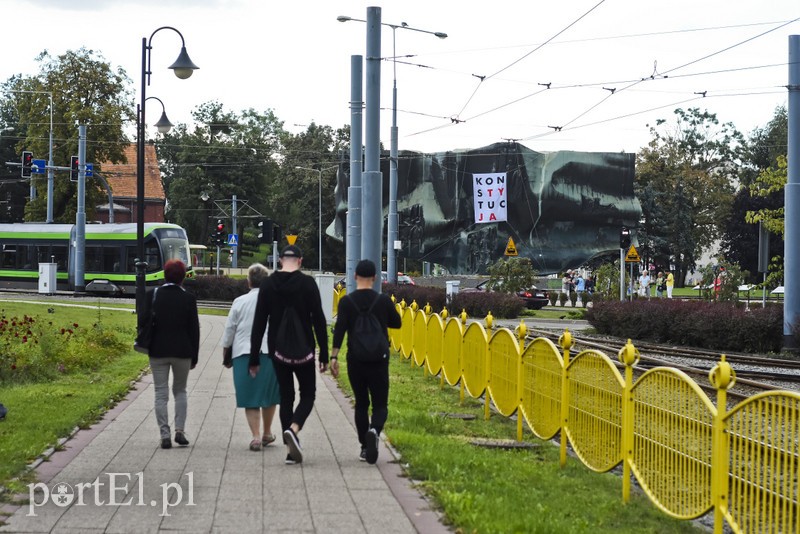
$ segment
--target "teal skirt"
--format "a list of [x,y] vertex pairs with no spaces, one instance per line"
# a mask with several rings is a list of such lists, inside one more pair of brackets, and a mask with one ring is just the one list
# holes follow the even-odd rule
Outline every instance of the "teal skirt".
[[280,396],[278,385],[272,361],[268,356],[262,353],[260,357],[260,367],[259,372],[255,378],[251,377],[249,373],[249,357],[244,355],[233,359],[233,376],[237,407],[242,408],[260,408],[273,406],[279,404]]

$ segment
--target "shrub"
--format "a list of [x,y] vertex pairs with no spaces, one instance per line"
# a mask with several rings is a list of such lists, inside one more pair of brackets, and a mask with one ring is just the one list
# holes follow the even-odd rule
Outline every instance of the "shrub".
[[681,344],[722,351],[772,352],[781,350],[783,314],[781,306],[769,306],[765,308],[753,308],[749,311],[739,307],[724,303],[662,299],[639,299],[632,302],[605,301],[599,303],[596,299],[593,307],[587,310],[586,318],[599,333],[634,339]]
[[557,291],[549,291],[548,296],[551,306],[555,306],[556,302],[558,301],[559,295]]
[[560,305],[563,307],[568,299],[568,295],[564,292],[560,292],[558,295],[558,300]]
[[190,292],[199,300],[208,300],[231,301],[249,291],[246,279],[237,278],[237,279],[225,276],[199,276],[195,278],[184,282],[184,287]]
[[581,299],[582,307],[586,308],[588,304],[588,303],[592,301],[592,294],[587,292],[582,292],[581,295]]
[[428,303],[435,312],[439,312],[445,305],[446,297],[446,293],[445,289],[432,287],[403,284],[403,285],[387,284],[382,284],[382,292],[395,297],[397,303],[404,299],[409,306],[415,300],[421,309]]
[[472,293],[459,293],[454,296],[450,309],[451,314],[456,315],[463,309],[472,317],[477,318],[485,317],[490,311],[495,318],[514,318],[518,316],[524,307],[522,300],[515,295],[497,292],[476,292]]
[[572,307],[576,307],[577,299],[578,299],[578,295],[576,291],[570,291],[569,295],[569,299]]

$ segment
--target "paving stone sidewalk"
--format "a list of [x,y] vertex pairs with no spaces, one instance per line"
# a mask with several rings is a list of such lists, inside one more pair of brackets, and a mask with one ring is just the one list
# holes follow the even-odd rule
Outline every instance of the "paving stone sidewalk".
[[[329,375],[318,377],[316,406],[300,436],[305,453],[302,465],[284,465],[285,447],[276,443],[257,453],[248,449],[250,437],[243,410],[236,409],[231,371],[222,367],[220,343],[225,317],[201,316],[201,350],[199,366],[190,373],[187,433],[192,445],[161,450],[154,413],[151,375],[145,376],[127,398],[94,427],[79,432],[37,469],[41,489],[34,494],[34,503],[16,508],[0,531],[17,533],[38,532],[68,533],[199,532],[420,533],[450,532],[403,474],[390,449],[382,442],[377,466],[358,461],[359,448],[352,422],[352,408]],[[281,434],[277,417],[272,432]]]

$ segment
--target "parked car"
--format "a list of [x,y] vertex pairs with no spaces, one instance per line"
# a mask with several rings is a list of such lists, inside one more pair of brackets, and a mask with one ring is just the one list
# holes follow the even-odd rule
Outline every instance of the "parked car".
[[[531,286],[530,288],[519,291],[515,294],[522,299],[527,309],[538,310],[549,304],[549,297],[547,291]],[[489,280],[484,280],[478,284],[473,288],[466,288],[460,291],[465,292],[478,292],[489,291],[488,284]]]
[[[397,272],[397,285],[415,285],[414,280],[410,276],[406,275],[401,272]],[[388,274],[385,270],[381,272],[382,282],[384,284],[388,283]]]

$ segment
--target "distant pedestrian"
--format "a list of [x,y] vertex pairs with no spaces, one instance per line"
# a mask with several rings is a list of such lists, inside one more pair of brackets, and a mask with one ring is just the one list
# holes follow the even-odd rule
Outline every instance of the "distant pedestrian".
[[656,295],[658,298],[662,298],[666,289],[666,279],[663,272],[658,272],[655,284],[656,286]]
[[666,282],[667,298],[671,299],[672,298],[674,283],[674,275],[670,270],[666,270]]
[[[279,416],[288,453],[286,459],[287,464],[302,463],[303,453],[298,436],[313,408],[316,388],[315,357],[314,351],[315,339],[319,349],[319,372],[326,372],[329,360],[328,353],[327,322],[322,308],[320,292],[313,278],[301,272],[302,253],[299,247],[290,244],[280,252],[281,269],[270,275],[259,291],[251,335],[249,367],[251,376],[256,377],[260,369],[260,352],[262,340],[269,321],[268,342],[269,353],[274,365],[280,391]],[[279,347],[284,340],[280,336],[285,323],[281,323],[285,315],[287,319],[298,318],[301,323],[296,339],[288,340],[308,347],[308,352],[298,357]],[[294,379],[298,382],[300,399],[298,405],[294,407],[295,396]]]
[[168,449],[172,447],[168,408],[169,394],[169,376],[171,371],[173,376],[172,387],[175,411],[175,443],[184,446],[190,444],[184,431],[187,414],[187,393],[186,388],[189,371],[195,368],[198,362],[200,333],[198,311],[195,297],[185,291],[181,285],[185,277],[186,269],[185,264],[179,260],[169,260],[164,266],[164,278],[166,283],[147,292],[143,313],[138,316],[139,329],[144,326],[144,322],[153,317],[153,331],[151,343],[149,347],[149,361],[152,372],[155,395],[155,413],[161,436],[161,448]]
[[644,270],[640,276],[639,281],[639,296],[650,298],[650,276],[648,271]]
[[[347,334],[347,367],[348,377],[355,397],[355,424],[361,448],[359,459],[373,464],[377,461],[379,438],[388,416],[389,370],[388,337],[387,328],[401,328],[401,318],[390,298],[373,290],[376,274],[375,264],[369,260],[361,260],[355,268],[356,291],[343,297],[339,303],[336,322],[333,335],[331,372],[334,376],[338,376],[338,362],[337,357],[345,334]],[[364,332],[357,331],[363,323],[359,323],[360,315],[368,313],[374,316],[386,341],[384,354],[367,354],[362,343],[358,343],[357,337]],[[369,412],[372,403],[372,416],[370,421]]]
[[[247,279],[250,292],[234,299],[229,313],[221,342],[223,349],[223,365],[227,368],[233,368],[233,377],[237,408],[245,408],[245,415],[252,437],[249,447],[251,451],[259,451],[276,440],[271,430],[276,408],[280,400],[279,388],[272,361],[268,356],[267,335],[262,336],[259,358],[259,370],[255,378],[249,375],[249,362],[251,335],[259,289],[268,276],[268,269],[257,262],[248,268]],[[263,434],[260,428],[263,421]]]

